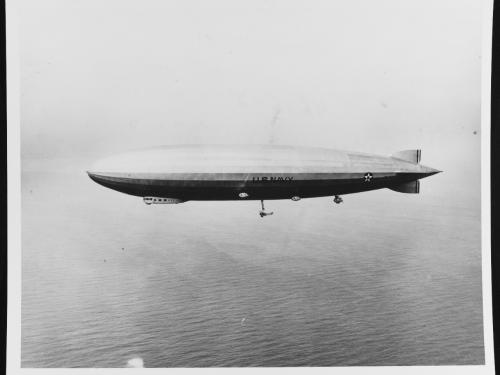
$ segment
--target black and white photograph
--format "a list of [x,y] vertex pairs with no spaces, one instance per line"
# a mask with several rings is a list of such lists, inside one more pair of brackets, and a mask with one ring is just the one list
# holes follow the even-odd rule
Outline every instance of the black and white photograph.
[[299,0],[211,1],[191,0],[20,0],[7,3],[8,75],[10,105],[9,134],[9,219],[9,262],[8,369],[13,373],[41,369],[185,368],[329,369],[384,373],[411,370],[429,373],[493,374],[490,268],[488,186],[489,118],[485,117],[486,63],[490,56],[492,1],[462,0]]

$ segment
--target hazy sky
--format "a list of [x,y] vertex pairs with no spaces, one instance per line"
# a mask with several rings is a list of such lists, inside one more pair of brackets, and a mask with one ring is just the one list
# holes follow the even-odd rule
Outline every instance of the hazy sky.
[[478,177],[480,118],[481,0],[426,0],[276,1],[266,0],[238,1],[231,0],[135,1],[87,0],[83,1],[25,0],[20,2],[21,102],[22,152],[24,157],[65,157],[99,156],[135,148],[163,144],[198,143],[266,143],[319,146],[385,154],[408,148],[423,148],[423,163],[443,170],[463,162]]

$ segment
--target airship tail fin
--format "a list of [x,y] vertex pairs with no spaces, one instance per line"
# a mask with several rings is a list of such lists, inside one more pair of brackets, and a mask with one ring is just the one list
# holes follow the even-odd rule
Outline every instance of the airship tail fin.
[[394,186],[389,187],[391,190],[403,193],[412,194],[419,194],[420,188],[420,182],[420,180],[413,181]]
[[420,163],[421,157],[421,151],[422,150],[419,149],[415,150],[408,150],[400,151],[395,153],[390,157],[402,160],[416,164]]

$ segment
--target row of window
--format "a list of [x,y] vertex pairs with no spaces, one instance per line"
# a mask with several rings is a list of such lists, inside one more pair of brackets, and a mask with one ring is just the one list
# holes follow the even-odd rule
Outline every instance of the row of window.
[[165,202],[169,200],[169,198],[155,198],[147,197],[143,199],[146,201],[161,202]]

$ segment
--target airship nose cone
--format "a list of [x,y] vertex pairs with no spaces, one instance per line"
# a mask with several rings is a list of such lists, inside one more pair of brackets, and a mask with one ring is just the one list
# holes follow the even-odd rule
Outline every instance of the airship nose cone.
[[86,172],[91,180],[92,180],[97,183],[101,184],[105,181],[109,174],[110,166],[106,159],[100,159],[93,163]]
[[90,178],[94,180],[96,176],[95,172],[91,171],[86,171],[86,172]]
[[90,179],[97,183],[102,183],[103,180],[98,174],[93,171],[87,171],[87,173]]

